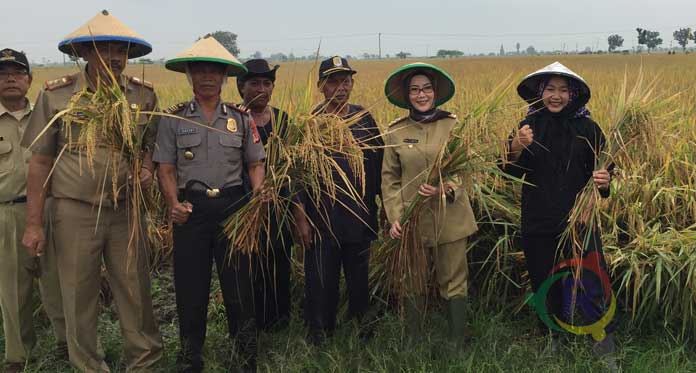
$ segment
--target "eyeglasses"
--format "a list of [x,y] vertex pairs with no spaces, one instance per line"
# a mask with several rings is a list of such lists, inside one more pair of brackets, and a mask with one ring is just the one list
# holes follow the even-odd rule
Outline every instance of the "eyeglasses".
[[416,96],[420,94],[421,92],[427,95],[432,93],[434,92],[434,88],[431,84],[427,86],[422,87],[414,86],[410,86],[409,89],[409,95]]
[[8,80],[11,76],[15,78],[23,78],[29,75],[28,71],[24,70],[18,70],[14,71],[0,71],[0,80]]

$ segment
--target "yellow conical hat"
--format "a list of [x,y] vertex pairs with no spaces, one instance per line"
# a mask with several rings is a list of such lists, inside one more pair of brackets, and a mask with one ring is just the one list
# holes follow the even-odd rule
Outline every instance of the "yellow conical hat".
[[129,43],[129,49],[128,58],[135,58],[143,56],[152,51],[152,46],[131,29],[121,22],[107,11],[103,10],[79,28],[65,37],[58,45],[58,49],[63,52],[79,58],[77,45],[83,43],[89,43],[101,41],[119,41]]
[[245,74],[247,71],[246,67],[242,64],[221,44],[213,36],[207,35],[194,43],[192,46],[165,63],[166,68],[173,71],[186,73],[186,65],[190,62],[212,62],[228,65],[228,76],[235,76]]

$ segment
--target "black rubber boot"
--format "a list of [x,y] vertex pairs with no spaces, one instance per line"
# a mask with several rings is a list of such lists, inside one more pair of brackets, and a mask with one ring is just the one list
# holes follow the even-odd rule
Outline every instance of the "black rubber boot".
[[448,324],[450,332],[450,339],[459,351],[464,348],[471,338],[471,333],[467,324],[466,315],[468,311],[468,299],[464,297],[456,298],[448,300],[447,305],[448,310],[447,314]]

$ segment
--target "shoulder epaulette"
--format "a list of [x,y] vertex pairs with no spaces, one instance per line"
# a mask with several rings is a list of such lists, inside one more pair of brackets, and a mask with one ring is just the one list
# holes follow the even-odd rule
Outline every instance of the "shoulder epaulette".
[[244,105],[240,105],[230,102],[225,102],[225,105],[233,110],[237,111],[243,114],[250,114],[250,113],[249,109],[245,106]]
[[131,76],[133,77],[129,77],[129,81],[132,83],[146,87],[150,89],[154,89],[154,85],[150,82],[139,78],[137,77]]
[[47,91],[51,91],[56,89],[59,88],[67,86],[73,83],[75,79],[73,75],[68,75],[54,80],[50,80],[45,82],[44,89]]
[[187,106],[188,102],[182,102],[171,106],[163,111],[168,114],[173,114],[177,113],[181,111]]
[[404,116],[399,118],[398,118],[393,121],[390,123],[389,123],[388,127],[390,127],[399,123],[403,121],[408,118],[408,116]]

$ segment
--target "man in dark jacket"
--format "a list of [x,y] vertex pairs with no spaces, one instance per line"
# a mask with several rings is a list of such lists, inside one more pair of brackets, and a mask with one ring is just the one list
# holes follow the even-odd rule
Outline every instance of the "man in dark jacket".
[[[368,279],[369,245],[377,237],[378,225],[376,197],[381,193],[381,169],[383,154],[383,143],[378,126],[370,114],[364,108],[348,103],[353,86],[355,70],[351,69],[346,60],[337,56],[322,62],[320,66],[318,86],[326,99],[314,109],[314,113],[333,114],[345,120],[356,120],[351,129],[353,135],[363,146],[365,178],[364,193],[361,200],[356,200],[343,193],[338,193],[334,201],[325,196],[318,206],[310,201],[304,203],[305,213],[312,225],[302,216],[296,216],[299,235],[306,249],[305,256],[306,295],[305,316],[313,344],[321,342],[324,335],[332,332],[335,327],[338,301],[340,271],[342,265],[345,276],[349,299],[349,317],[362,320],[369,304]],[[335,154],[334,159],[353,185],[349,187],[339,178],[334,178],[337,190],[350,188],[361,192],[363,187],[353,173],[346,158]]]

